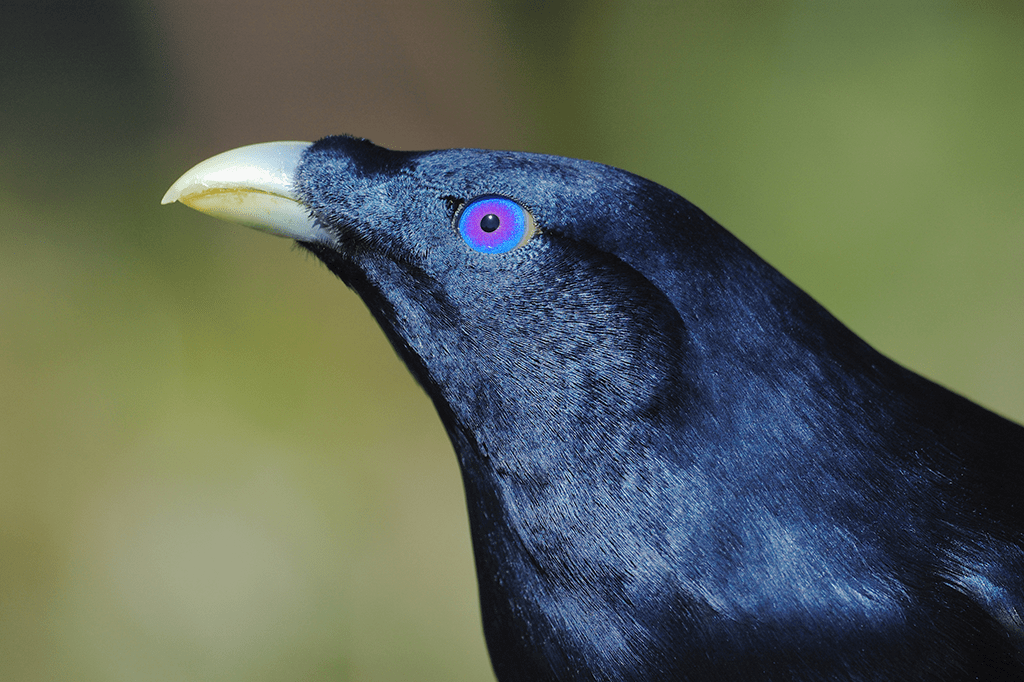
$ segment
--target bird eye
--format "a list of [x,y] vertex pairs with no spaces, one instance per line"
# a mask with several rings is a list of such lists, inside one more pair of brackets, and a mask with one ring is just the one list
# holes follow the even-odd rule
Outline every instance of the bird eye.
[[456,225],[463,240],[474,250],[489,254],[499,254],[506,253],[526,243],[536,231],[536,225],[532,214],[517,203],[507,198],[496,196],[482,196],[470,201],[457,216]]

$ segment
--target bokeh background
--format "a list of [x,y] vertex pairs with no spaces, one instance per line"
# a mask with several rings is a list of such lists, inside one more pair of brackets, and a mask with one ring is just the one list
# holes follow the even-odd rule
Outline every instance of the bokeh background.
[[435,414],[356,297],[314,260],[279,240],[158,202],[167,186],[191,165],[219,151],[253,142],[350,132],[394,148],[480,147],[521,149],[587,158],[623,167],[667,185],[701,206],[876,346],[897,360],[1020,422],[1024,415],[1024,5],[1016,0],[599,2],[452,1],[6,0],[0,21],[0,680],[159,681],[492,680],[481,633],[463,495],[456,462]]

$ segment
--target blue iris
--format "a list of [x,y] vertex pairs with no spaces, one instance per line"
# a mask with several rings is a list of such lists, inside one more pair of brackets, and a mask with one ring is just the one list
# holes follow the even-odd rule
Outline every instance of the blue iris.
[[474,250],[489,254],[500,254],[508,252],[526,243],[537,229],[534,220],[530,212],[512,200],[503,197],[490,195],[476,198],[470,201],[457,216],[457,227],[462,238]]

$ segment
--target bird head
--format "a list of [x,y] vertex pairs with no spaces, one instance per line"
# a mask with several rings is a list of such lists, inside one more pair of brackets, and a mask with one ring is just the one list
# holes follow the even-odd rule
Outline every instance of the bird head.
[[[660,186],[626,172],[596,163],[536,154],[478,150],[395,152],[354,137],[338,136],[311,143],[292,142],[252,145],[217,156],[189,171],[168,192],[163,202],[180,201],[210,214],[297,240],[362,296],[413,373],[434,400],[466,466],[477,456],[512,459],[516,472],[536,470],[545,457],[580,456],[579,435],[585,433],[595,449],[641,447],[645,437],[670,437],[666,425],[678,426],[684,397],[695,389],[685,386],[688,341],[679,309],[694,315],[709,302],[699,280],[711,276],[707,265],[730,256],[719,244],[714,260],[707,255],[728,235],[688,202]],[[624,433],[615,433],[624,410],[638,418]],[[680,278],[680,258],[701,275]],[[689,289],[701,305],[684,304]],[[572,446],[561,452],[556,444],[569,440]],[[637,426],[655,420],[659,428]]]

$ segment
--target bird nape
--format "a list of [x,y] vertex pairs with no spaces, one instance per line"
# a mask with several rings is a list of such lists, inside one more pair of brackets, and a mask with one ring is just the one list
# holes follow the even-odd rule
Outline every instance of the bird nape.
[[221,154],[188,171],[163,199],[294,239],[361,296],[410,370],[432,399],[455,448],[466,491],[487,646],[499,681],[592,680],[1024,680],[1024,429],[909,371],[878,353],[701,211],[670,190],[629,173],[591,162],[535,154],[477,150],[394,152],[346,135],[317,141],[254,145]]

